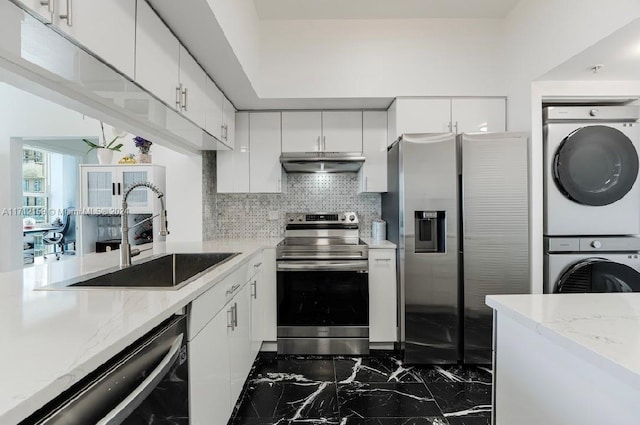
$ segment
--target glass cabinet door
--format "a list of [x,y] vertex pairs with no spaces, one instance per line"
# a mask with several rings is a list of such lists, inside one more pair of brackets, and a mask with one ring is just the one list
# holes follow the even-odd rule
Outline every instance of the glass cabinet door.
[[[129,208],[132,210],[139,209],[147,209],[151,208],[151,204],[150,200],[153,193],[148,188],[142,187],[133,190],[129,195],[127,200]],[[139,182],[149,182],[149,172],[145,170],[135,169],[122,172],[122,186],[123,184],[122,197],[132,184]]]
[[85,187],[86,193],[85,199],[86,203],[85,207],[92,208],[110,208],[114,207],[114,202],[117,189],[114,177],[113,172],[108,170],[101,170],[99,171],[86,171]]

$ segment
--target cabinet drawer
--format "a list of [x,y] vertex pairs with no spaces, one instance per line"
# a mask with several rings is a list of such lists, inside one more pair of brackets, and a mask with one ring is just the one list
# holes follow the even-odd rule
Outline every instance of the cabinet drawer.
[[189,340],[192,340],[204,327],[224,306],[227,302],[237,294],[248,280],[247,275],[250,263],[246,262],[235,271],[209,290],[194,300],[191,304],[189,316]]
[[246,277],[246,281],[250,280],[259,272],[262,265],[262,252],[260,252],[250,258],[247,264]]

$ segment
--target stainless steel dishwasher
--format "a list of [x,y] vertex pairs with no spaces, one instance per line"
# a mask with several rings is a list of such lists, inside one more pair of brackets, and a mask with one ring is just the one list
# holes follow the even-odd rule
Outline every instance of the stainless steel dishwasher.
[[90,375],[49,403],[21,424],[54,425],[83,425],[92,424],[105,425],[172,424],[189,425],[189,417],[187,335],[186,316],[173,316],[133,344]]

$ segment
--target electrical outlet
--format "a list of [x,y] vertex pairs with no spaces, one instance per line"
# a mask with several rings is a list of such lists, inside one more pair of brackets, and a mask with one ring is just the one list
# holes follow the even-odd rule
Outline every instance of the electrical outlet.
[[268,214],[268,219],[271,220],[278,220],[279,218],[279,211],[269,211]]

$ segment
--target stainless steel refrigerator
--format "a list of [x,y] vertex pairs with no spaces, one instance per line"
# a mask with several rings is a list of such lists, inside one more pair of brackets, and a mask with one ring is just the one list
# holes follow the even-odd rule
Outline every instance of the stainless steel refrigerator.
[[483,303],[486,294],[529,293],[527,136],[514,133],[476,133],[457,136],[453,134],[423,134],[403,135],[388,150],[388,193],[382,195],[382,214],[388,225],[388,239],[398,245],[399,338],[406,362],[411,364],[443,364],[460,362],[480,364],[491,362],[492,331],[492,311]]

